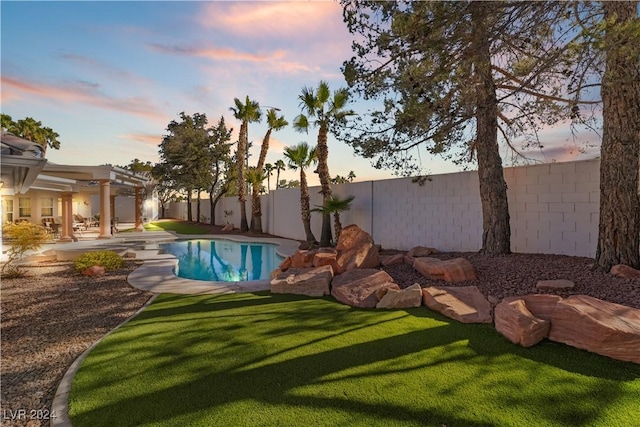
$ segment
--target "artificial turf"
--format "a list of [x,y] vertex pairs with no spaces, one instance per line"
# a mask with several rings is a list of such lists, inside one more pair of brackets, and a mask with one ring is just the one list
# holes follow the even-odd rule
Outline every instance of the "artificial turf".
[[206,229],[198,226],[187,222],[175,220],[176,221],[163,221],[153,222],[143,225],[147,231],[159,231],[163,230],[168,231],[173,231],[180,234],[206,234],[210,232]]
[[263,293],[219,296],[193,296],[163,295],[132,321],[108,337],[90,353],[74,380],[69,404],[74,427],[89,426],[387,426],[634,426],[640,423],[640,365],[617,361],[546,340],[528,350],[511,344],[489,325],[469,325],[450,320],[423,307],[407,310],[363,310],[341,305],[330,299]]

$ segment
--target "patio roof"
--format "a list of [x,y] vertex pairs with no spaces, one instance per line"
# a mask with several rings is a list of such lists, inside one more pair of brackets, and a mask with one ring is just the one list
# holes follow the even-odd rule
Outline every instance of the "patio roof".
[[0,139],[0,154],[2,166],[0,171],[1,187],[4,194],[26,193],[44,166],[46,165],[47,161],[43,156],[43,148],[39,144],[16,136],[10,133],[2,131]]

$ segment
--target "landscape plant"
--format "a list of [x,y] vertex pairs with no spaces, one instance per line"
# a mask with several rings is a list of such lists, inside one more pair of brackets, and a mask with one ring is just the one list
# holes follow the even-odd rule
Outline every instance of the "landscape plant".
[[355,198],[353,195],[342,198],[332,194],[324,206],[319,206],[311,211],[317,212],[333,214],[334,218],[335,243],[337,243],[341,233],[342,227],[340,219],[340,213],[351,209],[351,204]]
[[74,266],[77,271],[81,272],[91,267],[96,266],[104,267],[106,271],[113,270],[124,267],[125,263],[124,259],[114,251],[106,250],[99,251],[86,252],[77,257],[74,261]]
[[255,232],[262,232],[262,216],[260,196],[260,187],[263,180],[268,177],[269,171],[265,171],[265,161],[269,146],[270,138],[272,132],[281,130],[289,124],[283,116],[278,116],[275,108],[270,108],[267,113],[266,117],[267,123],[269,127],[263,139],[257,165],[255,168],[258,175],[256,176],[265,177],[260,181],[254,180],[252,183],[252,216],[250,229]]
[[235,118],[241,121],[241,125],[238,139],[236,156],[237,168],[237,181],[238,199],[240,206],[240,230],[244,232],[249,230],[249,224],[247,220],[246,207],[246,168],[245,163],[247,160],[249,141],[248,140],[248,124],[254,122],[259,122],[262,114],[258,102],[251,100],[247,95],[244,102],[237,98],[234,98],[235,107],[229,108],[233,112]]
[[35,251],[41,248],[42,244],[52,239],[44,227],[27,221],[5,224],[2,228],[2,237],[3,243],[8,244],[7,256],[7,260],[2,266],[0,271],[5,278],[24,276],[25,272],[14,264],[16,261],[22,258],[27,251]]
[[[349,96],[349,92],[343,88],[335,90],[332,94],[326,81],[320,81],[317,88],[303,87],[299,97],[302,113],[294,119],[294,128],[301,132],[307,132],[311,126],[318,127],[317,143],[316,147],[318,162],[317,172],[319,177],[323,199],[323,207],[327,203],[331,193],[331,178],[328,165],[328,134],[331,127],[343,125],[348,117],[355,114],[352,110],[346,109]],[[331,243],[331,220],[328,212],[324,212],[322,216],[322,223],[320,243],[320,247],[329,247]]]
[[311,149],[307,143],[303,142],[299,144],[291,147],[286,147],[283,153],[288,162],[288,167],[294,171],[299,169],[300,173],[300,194],[301,216],[307,243],[310,245],[317,245],[317,241],[311,229],[310,221],[311,217],[310,212],[310,200],[306,175],[305,170],[312,164],[317,163],[317,152],[315,148]]

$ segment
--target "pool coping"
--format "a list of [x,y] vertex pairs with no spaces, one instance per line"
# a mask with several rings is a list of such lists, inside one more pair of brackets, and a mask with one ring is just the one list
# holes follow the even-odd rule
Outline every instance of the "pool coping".
[[[127,279],[130,285],[144,291],[155,293],[192,294],[223,294],[261,291],[270,289],[270,279],[236,282],[224,282],[206,281],[187,279],[178,277],[173,273],[178,261],[176,257],[170,254],[158,254],[158,247],[143,250],[135,250],[137,258],[144,260],[144,264],[131,273]],[[292,255],[298,248],[300,243],[292,239],[256,237],[240,235],[226,235],[212,234],[192,235],[176,234],[177,240],[210,239],[227,240],[244,243],[267,243],[277,245],[276,253],[284,257]]]

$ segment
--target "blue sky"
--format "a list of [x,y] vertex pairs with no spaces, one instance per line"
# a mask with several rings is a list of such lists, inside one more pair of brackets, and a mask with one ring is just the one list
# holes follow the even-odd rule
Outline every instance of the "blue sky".
[[[133,158],[158,162],[158,147],[168,123],[182,111],[206,113],[212,125],[223,115],[236,136],[239,126],[229,110],[235,97],[243,99],[247,94],[264,106],[277,106],[290,122],[300,112],[297,98],[303,86],[315,86],[322,78],[334,89],[345,85],[340,69],[343,61],[351,56],[351,37],[342,21],[340,4],[329,1],[305,2],[19,2],[1,1],[2,112],[11,115],[15,120],[31,116],[57,131],[62,144],[60,150],[48,150],[47,157],[56,164],[128,164]],[[349,146],[331,138],[329,159],[330,173],[344,175],[354,169],[358,181],[393,177],[392,172],[374,170],[366,159],[357,158]],[[584,154],[578,153],[567,128],[554,128],[542,135],[547,152],[535,156],[544,161],[559,161],[595,157],[593,149]],[[283,147],[304,141],[315,145],[316,131],[301,135],[290,128],[273,134],[268,163],[281,158]],[[438,158],[422,156],[424,168],[432,173],[453,172],[457,167]],[[254,145],[251,163],[255,163],[259,146],[266,129],[266,124],[250,124],[249,137]],[[357,101],[350,106],[358,112],[365,112],[365,107]],[[281,178],[294,179],[297,173],[288,171]],[[311,184],[318,183],[313,174]]]

